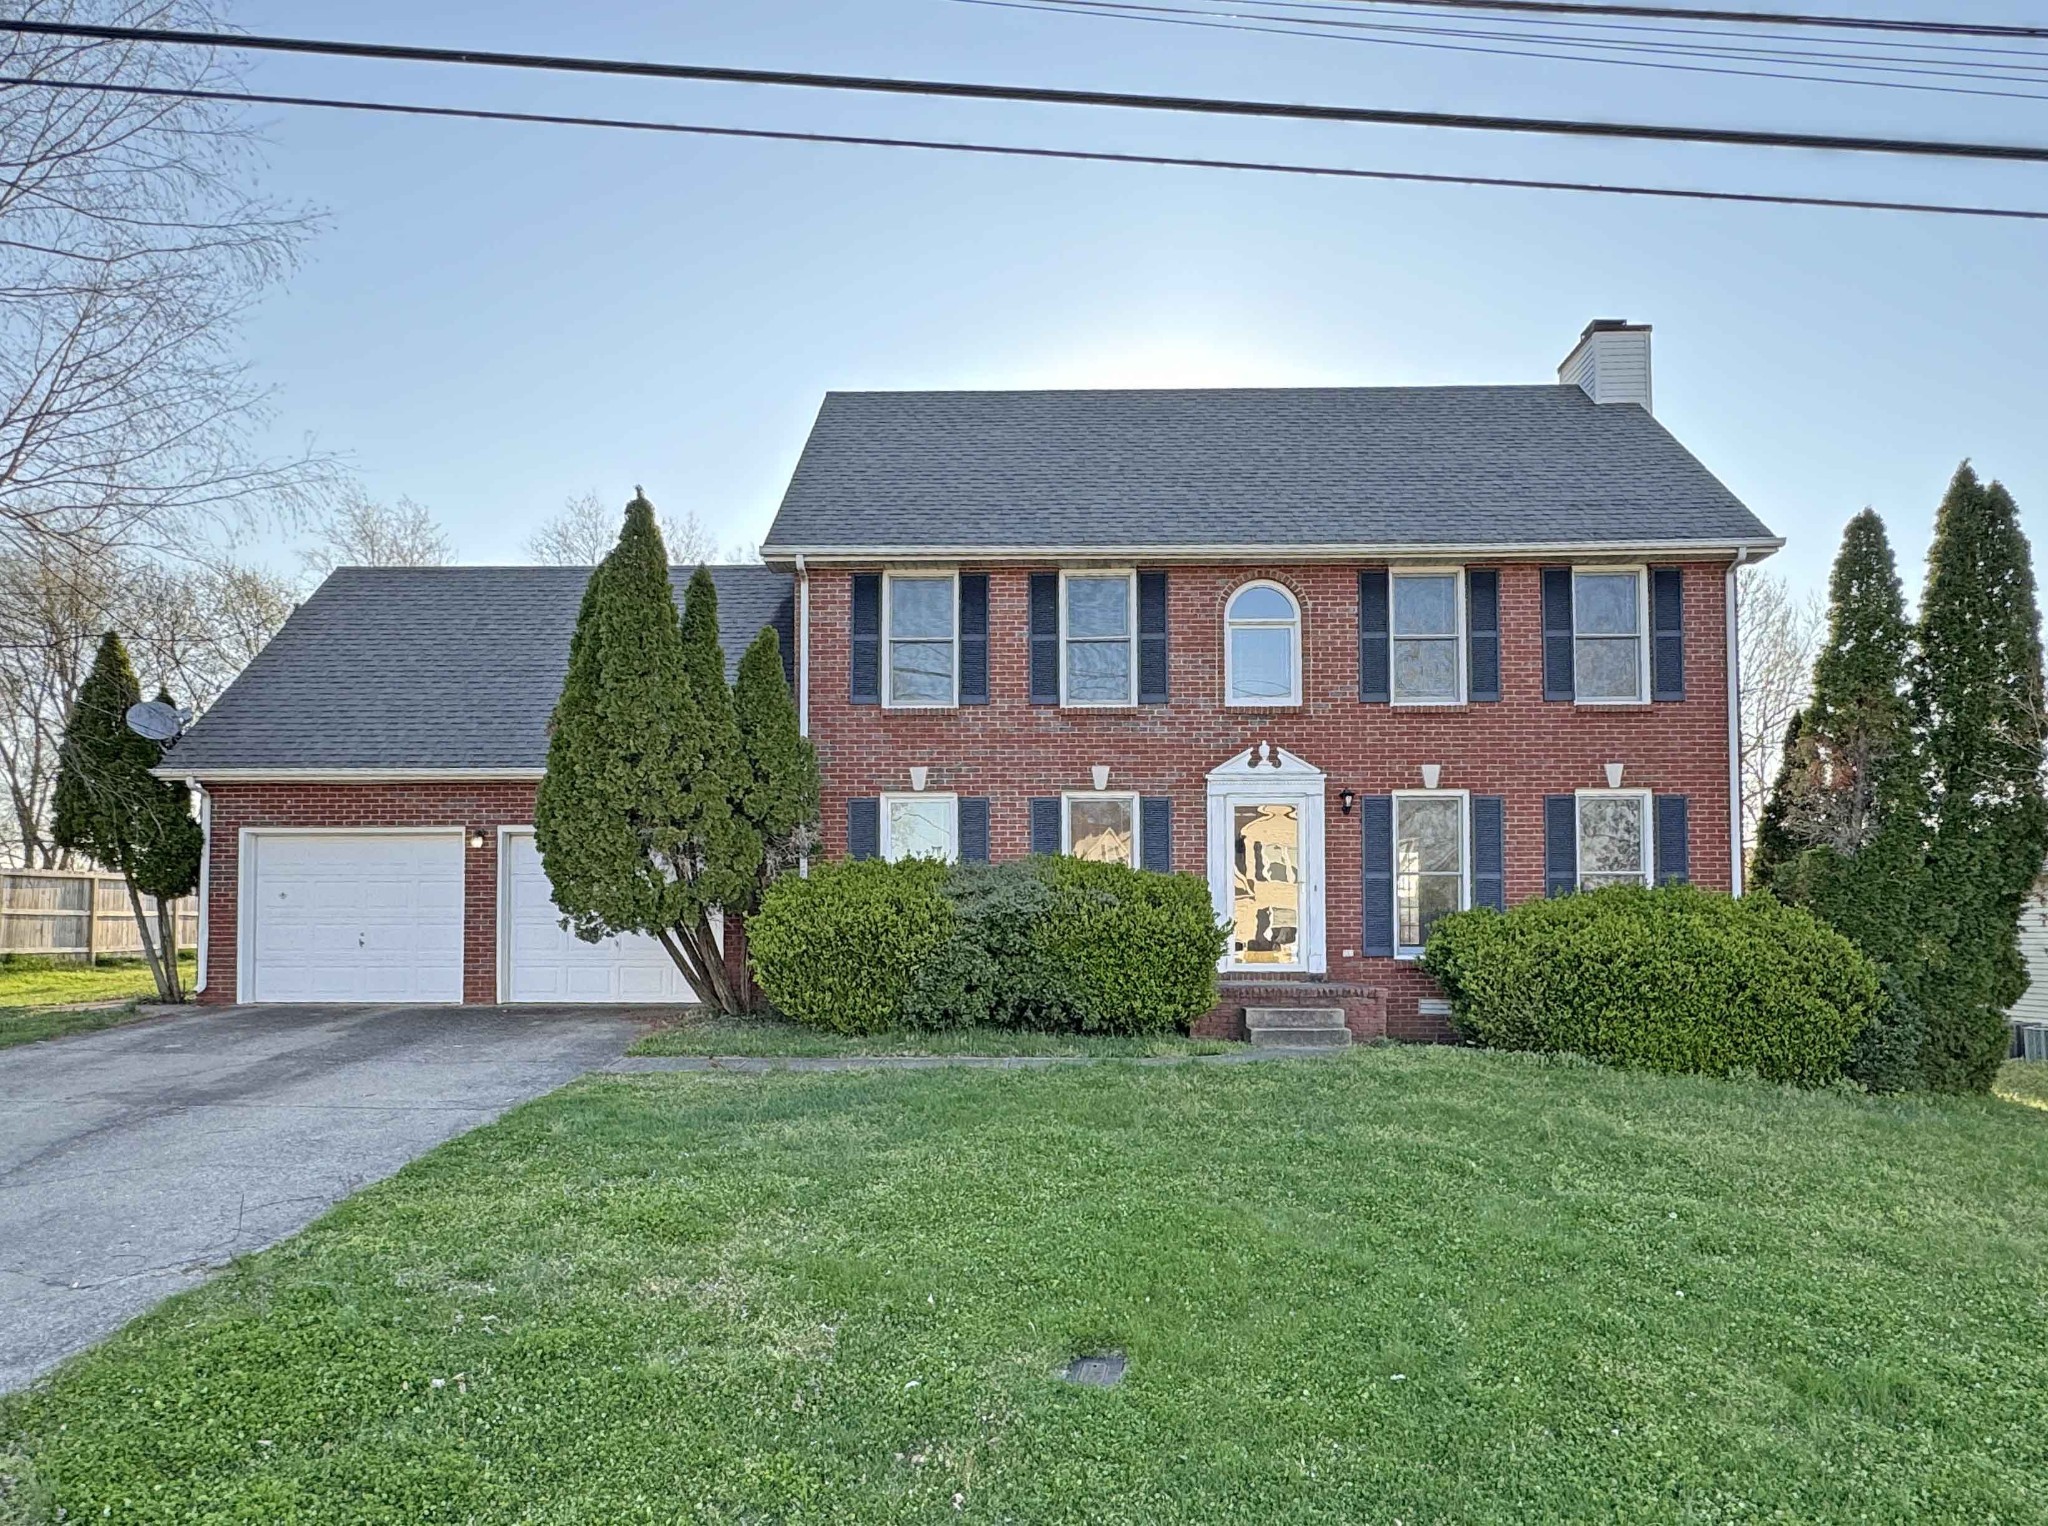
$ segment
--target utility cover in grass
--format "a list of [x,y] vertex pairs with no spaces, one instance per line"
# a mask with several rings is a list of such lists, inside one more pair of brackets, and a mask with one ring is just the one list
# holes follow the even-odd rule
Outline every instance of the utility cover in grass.
[[1061,1375],[1064,1380],[1077,1385],[1104,1388],[1116,1386],[1123,1379],[1127,1364],[1125,1356],[1119,1352],[1103,1352],[1077,1356],[1062,1369]]

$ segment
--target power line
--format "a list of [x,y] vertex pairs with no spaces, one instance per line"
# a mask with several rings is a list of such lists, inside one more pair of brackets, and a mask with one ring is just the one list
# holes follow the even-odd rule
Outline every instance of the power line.
[[1887,138],[1767,130],[1499,116],[1093,90],[829,74],[256,35],[5,20],[0,31],[296,53],[390,61],[424,62],[1019,103],[1099,107],[1209,115],[1743,146],[1791,148],[2012,162],[2048,162],[2048,145]]
[[[1354,27],[1366,32],[1413,31],[1445,38],[1503,36],[1448,28],[1388,28],[1362,23],[1266,15],[1258,12],[1209,11],[1179,6],[1123,3],[1119,0],[953,0],[959,4],[1077,16],[1086,19],[1137,22],[1363,44],[1674,71],[1734,77],[1822,83],[1934,93],[2029,100],[2048,100],[2048,92],[1999,90],[1775,70],[1671,62],[1664,58],[1621,58],[1557,51],[1561,48],[1656,49],[1672,45],[1573,39],[1513,38],[1528,43],[1526,47],[1483,46],[1478,43],[1430,42],[1404,37],[1329,32],[1317,28]],[[2029,83],[2039,83],[1971,71],[1907,68],[1894,64],[1844,63],[1834,67]],[[1278,24],[1260,25],[1233,17],[1249,16]],[[1714,57],[1721,55],[1687,50],[1682,56]]]
[[[1578,3],[1574,0],[1400,0],[1404,4],[1447,9],[1575,15],[1592,14],[1642,18],[1713,21],[1755,25],[1777,25],[1940,35],[2048,39],[2048,27],[1840,15],[1735,11],[1682,7],[1603,3]],[[1380,4],[1385,0],[1353,0],[1361,4]]]
[[1575,192],[1682,200],[1926,214],[2048,222],[2048,210],[1960,204],[1928,203],[1388,170],[1267,161],[1193,157],[699,124],[234,91],[0,77],[0,88],[25,86],[96,93],[331,109],[434,118],[600,128],[733,139],[925,150],[1014,158],[1240,171],[1311,177],[1454,186]]

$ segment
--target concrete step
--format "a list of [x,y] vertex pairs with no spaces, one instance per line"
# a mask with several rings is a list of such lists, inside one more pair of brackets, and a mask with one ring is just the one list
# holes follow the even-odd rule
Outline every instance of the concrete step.
[[1331,1051],[1349,1047],[1353,1040],[1348,1030],[1306,1029],[1277,1030],[1267,1029],[1248,1029],[1248,1040],[1251,1047],[1269,1049]]
[[1341,1029],[1345,1027],[1345,1013],[1341,1007],[1246,1007],[1245,1012],[1246,1025],[1282,1029]]

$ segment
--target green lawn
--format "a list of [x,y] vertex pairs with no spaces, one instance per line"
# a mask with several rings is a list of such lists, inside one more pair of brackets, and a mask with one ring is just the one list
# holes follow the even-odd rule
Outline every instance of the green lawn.
[[[0,966],[0,1047],[107,1027],[129,1019],[135,1000],[155,996],[155,986],[146,963],[136,961],[104,961],[96,967],[55,963]],[[188,991],[196,977],[196,960],[191,954],[179,959]],[[62,1010],[69,1004],[113,1001],[123,1004],[90,1010]]]
[[2010,1061],[2003,1065],[1994,1086],[1995,1093],[2004,1100],[2048,1111],[2048,1064]]
[[1141,1038],[1027,1032],[992,1028],[858,1036],[841,1035],[770,1017],[733,1018],[706,1011],[692,1011],[640,1038],[628,1052],[637,1055],[688,1055],[818,1057],[861,1055],[932,1055],[1137,1057],[1220,1052],[1236,1047],[1227,1042],[1170,1035]]
[[[1380,1047],[1333,1060],[1234,1066],[588,1079],[444,1147],[287,1242],[167,1305],[0,1412],[17,1513],[29,1520],[497,1522],[1174,1522],[2043,1520],[2048,1502],[2048,1118],[2014,1104],[1816,1094],[1454,1050]],[[1076,1390],[1054,1376],[1069,1355],[1104,1347],[1130,1355],[1120,1389]]]

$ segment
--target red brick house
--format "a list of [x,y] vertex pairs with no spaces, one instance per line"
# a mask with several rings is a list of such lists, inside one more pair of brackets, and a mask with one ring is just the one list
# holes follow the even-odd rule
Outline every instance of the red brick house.
[[[730,654],[770,619],[793,639],[799,707],[822,760],[827,854],[984,858],[1061,851],[1204,875],[1232,934],[1211,1031],[1238,1032],[1248,1005],[1342,1006],[1354,1034],[1430,1038],[1445,1031],[1437,995],[1412,960],[1442,912],[1613,882],[1682,879],[1738,890],[1734,570],[1782,544],[1652,417],[1647,327],[1589,326],[1552,385],[1485,387],[829,394],[755,568],[718,569]],[[413,967],[415,998],[476,1001],[678,994],[642,948],[566,949],[523,836],[581,575],[522,568],[337,574],[166,762],[207,789],[210,805],[206,999],[405,999],[399,968]],[[405,928],[439,927],[434,950],[372,960],[363,906],[403,901]],[[513,624],[522,658],[508,668],[464,655]],[[313,705],[314,725],[274,735],[292,692]],[[496,580],[451,600],[445,588],[467,576]]]

